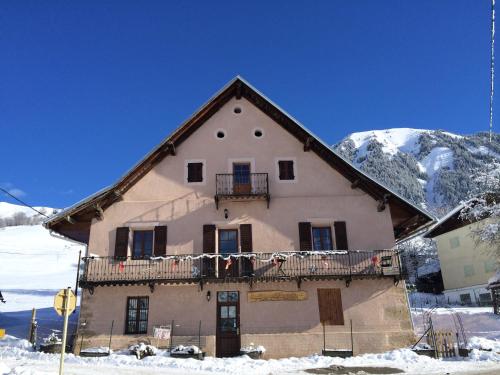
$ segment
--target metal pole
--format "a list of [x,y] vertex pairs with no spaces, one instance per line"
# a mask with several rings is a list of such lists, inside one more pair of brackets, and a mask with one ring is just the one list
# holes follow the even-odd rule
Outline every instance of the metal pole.
[[326,349],[326,336],[325,329],[325,325],[324,321],[322,325],[323,327],[323,356],[324,354],[324,353]]
[[201,351],[201,320],[200,319],[199,324],[198,337],[199,335],[198,342],[198,347]]
[[171,323],[170,341],[170,352],[172,352],[173,344],[174,328],[174,320],[172,320]]
[[111,343],[113,331],[114,324],[114,320],[112,320],[111,328],[110,331],[110,335],[108,347],[108,356],[110,353],[111,347]]
[[61,351],[60,361],[59,368],[59,375],[63,374],[64,361],[64,357],[66,344],[67,329],[68,323],[68,312],[69,300],[71,297],[71,287],[69,287],[65,289],[64,298],[64,318],[63,333]]
[[28,339],[33,346],[35,346],[36,342],[35,331],[36,333],[36,309],[34,308],[33,307],[32,312],[31,323],[29,335]]
[[352,323],[352,319],[350,319],[350,328],[351,344],[351,348],[352,354],[354,357],[353,342],[353,334]]

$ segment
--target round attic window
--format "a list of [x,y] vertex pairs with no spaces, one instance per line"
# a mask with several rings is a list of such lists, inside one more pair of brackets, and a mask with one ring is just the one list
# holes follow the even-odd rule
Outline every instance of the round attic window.
[[237,114],[241,113],[241,111],[242,111],[240,107],[235,107],[234,109],[234,113]]
[[224,139],[226,135],[225,131],[221,129],[220,129],[215,132],[215,134],[216,138],[220,140]]
[[263,137],[263,131],[260,129],[255,129],[254,132],[254,137],[259,138]]

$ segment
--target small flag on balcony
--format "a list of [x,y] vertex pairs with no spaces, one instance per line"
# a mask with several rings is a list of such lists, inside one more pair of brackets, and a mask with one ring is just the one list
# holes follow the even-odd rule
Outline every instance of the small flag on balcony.
[[374,267],[375,265],[375,267],[379,265],[379,260],[378,255],[377,257],[376,255],[371,258],[371,260]]
[[179,259],[175,258],[177,259],[174,259],[174,262],[173,262],[171,267],[173,272],[177,272],[178,267],[179,263]]
[[321,257],[322,260],[325,267],[325,268],[329,268],[329,263],[327,261],[327,255],[326,257],[325,255]]
[[228,270],[232,264],[232,260],[230,257],[226,260],[225,269],[226,270]]
[[119,271],[120,273],[124,272],[125,268],[125,266],[122,260],[121,262],[120,260],[119,265]]

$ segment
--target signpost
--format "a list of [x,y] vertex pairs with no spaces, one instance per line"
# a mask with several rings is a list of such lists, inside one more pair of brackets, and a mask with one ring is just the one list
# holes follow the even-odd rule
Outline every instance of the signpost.
[[75,310],[76,306],[76,297],[70,287],[65,289],[61,289],[56,295],[54,299],[54,309],[60,316],[64,316],[63,335],[62,339],[61,352],[59,371],[59,375],[63,375],[64,357],[65,349],[66,345],[66,341],[68,321],[68,316]]

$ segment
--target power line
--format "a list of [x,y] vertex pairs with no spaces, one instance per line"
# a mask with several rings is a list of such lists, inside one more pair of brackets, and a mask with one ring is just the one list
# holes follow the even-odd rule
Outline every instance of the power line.
[[40,211],[36,209],[32,206],[28,204],[12,194],[4,188],[0,187],[0,190],[6,194],[22,204],[23,205],[31,209],[41,215],[47,218],[51,218],[50,217]]

